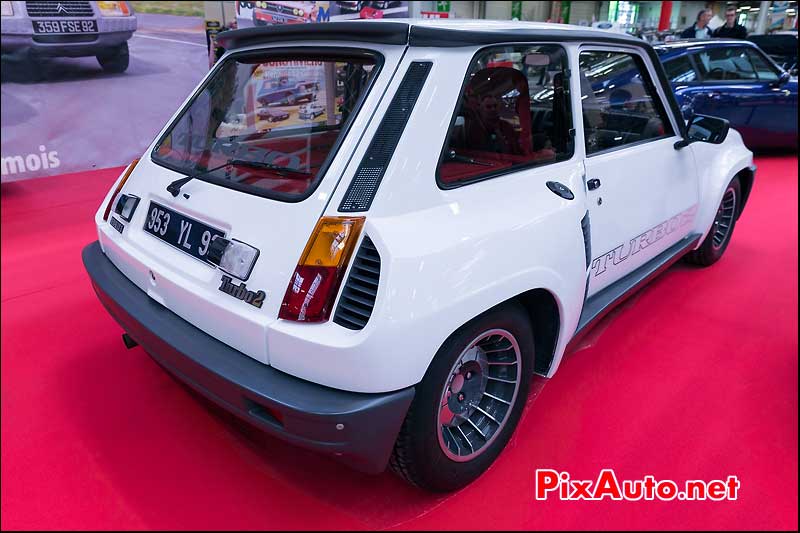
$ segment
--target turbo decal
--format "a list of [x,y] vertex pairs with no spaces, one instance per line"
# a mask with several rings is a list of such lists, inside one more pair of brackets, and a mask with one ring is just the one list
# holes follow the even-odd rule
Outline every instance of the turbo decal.
[[697,204],[680,213],[637,236],[592,260],[591,269],[595,277],[604,273],[607,269],[609,260],[614,265],[618,265],[629,257],[650,246],[672,233],[692,222],[697,210]]
[[221,284],[219,290],[258,308],[261,308],[266,295],[266,294],[262,289],[255,292],[247,289],[246,285],[243,281],[240,286],[235,284],[230,276],[222,275]]

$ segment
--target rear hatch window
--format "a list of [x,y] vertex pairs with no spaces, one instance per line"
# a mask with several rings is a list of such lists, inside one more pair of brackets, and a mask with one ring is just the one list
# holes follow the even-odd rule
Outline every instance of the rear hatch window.
[[258,195],[290,202],[300,201],[312,193],[326,170],[381,65],[381,57],[374,52],[328,50],[323,52],[267,50],[234,54],[225,59],[160,139],[151,155],[153,161],[172,170],[223,186]]

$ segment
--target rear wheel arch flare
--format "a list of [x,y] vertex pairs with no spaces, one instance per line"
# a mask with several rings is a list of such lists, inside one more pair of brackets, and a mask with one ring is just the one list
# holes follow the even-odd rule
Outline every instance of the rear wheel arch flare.
[[535,364],[534,373],[546,376],[554,359],[561,325],[561,316],[557,299],[548,289],[536,288],[524,292],[495,305],[465,322],[447,336],[447,339],[460,328],[484,314],[496,308],[511,304],[521,305],[525,310],[529,318],[534,341]]
[[554,359],[561,325],[561,320],[558,302],[556,298],[549,290],[538,288],[524,292],[513,299],[521,303],[528,313],[534,337],[535,351],[536,355],[534,373],[546,376]]
[[741,214],[752,190],[755,171],[749,168],[744,168],[737,173],[736,175],[739,179],[741,190],[741,200],[739,203],[737,217],[738,218]]

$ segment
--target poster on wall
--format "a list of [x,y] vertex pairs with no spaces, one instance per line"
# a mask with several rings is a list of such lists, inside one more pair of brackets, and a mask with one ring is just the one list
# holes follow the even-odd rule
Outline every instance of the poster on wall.
[[238,28],[280,24],[291,24],[366,19],[401,18],[408,17],[409,10],[408,1],[262,1],[248,2],[237,2],[237,22]]
[[[194,6],[203,3],[163,2],[174,11],[167,13],[138,11],[139,2],[40,2],[42,10],[52,9],[45,22],[29,15],[27,2],[3,2],[2,51],[0,75],[0,125],[3,131],[0,146],[0,175],[4,184],[30,179],[126,165],[142,154],[208,70],[209,59],[202,8],[198,11]],[[34,35],[48,32],[47,41]],[[161,9],[157,2],[143,2],[145,7],[155,4]],[[32,28],[41,28],[43,32],[33,32]],[[61,20],[58,26],[51,20]]]
[[[63,40],[81,37],[68,47],[37,43],[31,33],[33,25],[55,31],[54,25],[30,18],[23,2],[4,2],[3,51],[0,75],[2,140],[0,148],[2,183],[127,165],[142,154],[220,56],[215,42],[219,33],[232,29],[234,20],[241,27],[364,19],[408,17],[410,2],[390,1],[162,2],[88,2],[95,17],[82,25],[64,24],[48,38]],[[256,73],[244,124],[237,115],[225,121],[227,128],[252,127],[260,131],[336,120],[341,115],[343,82],[349,75],[337,65],[335,77],[318,65],[295,65],[290,69],[265,69]],[[68,10],[77,2],[63,2],[62,10],[50,17],[79,17]],[[102,48],[75,33],[97,34],[98,28],[104,44]],[[283,71],[286,75],[279,79],[270,79],[270,72]],[[202,10],[223,4],[217,12]],[[11,27],[5,19],[22,22]],[[326,88],[320,79],[327,79],[331,86]],[[56,2],[45,2],[50,7],[57,8]]]
[[786,16],[789,6],[789,2],[785,1],[773,1],[770,15],[769,30],[771,31],[782,30],[785,23]]

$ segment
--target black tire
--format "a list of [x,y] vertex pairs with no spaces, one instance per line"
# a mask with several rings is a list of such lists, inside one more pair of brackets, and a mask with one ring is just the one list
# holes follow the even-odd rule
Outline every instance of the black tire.
[[[506,445],[517,425],[526,402],[534,367],[534,343],[528,314],[522,306],[516,303],[494,308],[477,317],[457,330],[446,340],[438,351],[421,382],[417,387],[415,396],[397,439],[390,461],[390,468],[401,477],[416,486],[435,492],[448,492],[464,487],[486,471]],[[502,424],[488,440],[483,443],[482,451],[474,458],[460,462],[448,457],[440,444],[444,427],[440,425],[439,412],[445,389],[451,381],[451,372],[465,350],[474,341],[490,330],[502,330],[512,335],[518,344],[520,356],[520,368],[516,368],[519,384],[510,406],[506,408]],[[472,416],[479,425],[483,415],[473,412]]]
[[121,73],[128,69],[129,63],[129,51],[127,41],[121,45],[113,49],[96,56],[98,62],[104,71],[112,73]]
[[730,242],[741,207],[742,198],[739,177],[734,177],[727,186],[710,231],[699,248],[690,252],[685,256],[685,260],[690,263],[702,266],[709,266],[715,263],[721,258]]

